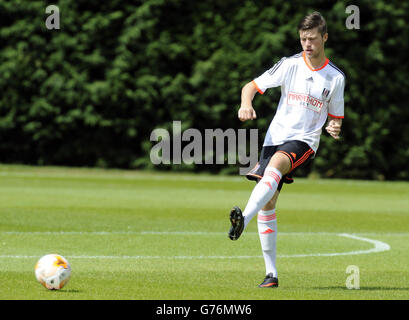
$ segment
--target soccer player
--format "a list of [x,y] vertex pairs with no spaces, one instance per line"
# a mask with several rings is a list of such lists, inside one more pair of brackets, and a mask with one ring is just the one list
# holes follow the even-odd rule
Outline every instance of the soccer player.
[[322,128],[327,120],[326,131],[335,139],[339,139],[344,111],[344,97],[345,74],[327,58],[324,51],[324,47],[328,37],[327,28],[325,20],[319,12],[313,12],[303,18],[298,27],[301,44],[303,51],[290,57],[284,57],[271,68],[244,86],[241,95],[241,106],[238,112],[238,118],[242,121],[252,120],[256,118],[256,113],[252,105],[253,98],[258,91],[261,95],[269,88],[281,86],[281,96],[276,113],[268,129],[257,165],[247,175],[248,179],[257,181],[243,212],[236,206],[230,211],[230,218],[231,226],[228,234],[231,240],[237,240],[252,218],[257,214],[258,231],[266,269],[266,275],[264,281],[258,286],[269,288],[278,287],[278,278],[276,266],[276,243],[277,235],[276,204],[283,183],[292,183],[294,174],[297,168],[314,158],[318,148]]

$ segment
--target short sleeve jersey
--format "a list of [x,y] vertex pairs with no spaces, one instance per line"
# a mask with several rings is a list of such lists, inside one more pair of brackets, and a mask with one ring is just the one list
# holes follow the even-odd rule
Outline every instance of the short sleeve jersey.
[[292,140],[304,141],[316,152],[319,145],[320,136],[328,115],[337,118],[344,118],[344,97],[345,75],[340,69],[327,59],[322,67],[318,69],[313,69],[306,63],[304,52],[288,57],[284,57],[271,68],[252,81],[259,93],[263,94],[268,88],[281,86],[281,96],[276,113],[268,129],[263,146],[279,145]]

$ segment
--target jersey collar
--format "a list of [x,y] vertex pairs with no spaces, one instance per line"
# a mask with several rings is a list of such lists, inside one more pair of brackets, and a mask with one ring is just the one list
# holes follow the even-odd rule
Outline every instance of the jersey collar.
[[322,69],[329,63],[329,59],[327,57],[323,65],[319,68],[315,69],[311,68],[309,64],[307,62],[305,55],[305,51],[303,51],[302,55],[305,63],[310,70],[313,71],[318,71]]

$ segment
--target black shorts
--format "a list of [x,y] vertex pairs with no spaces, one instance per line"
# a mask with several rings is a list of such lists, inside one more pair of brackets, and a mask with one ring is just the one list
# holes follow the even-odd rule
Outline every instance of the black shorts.
[[288,184],[293,183],[293,175],[296,169],[303,165],[307,163],[313,158],[315,154],[308,144],[304,142],[296,140],[293,140],[277,146],[264,146],[261,151],[259,161],[256,165],[250,172],[246,174],[247,179],[256,181],[257,183],[263,176],[265,170],[273,155],[278,152],[285,154],[290,159],[291,163],[291,168],[289,172],[285,175],[281,179],[279,184],[277,190],[280,191],[284,182]]

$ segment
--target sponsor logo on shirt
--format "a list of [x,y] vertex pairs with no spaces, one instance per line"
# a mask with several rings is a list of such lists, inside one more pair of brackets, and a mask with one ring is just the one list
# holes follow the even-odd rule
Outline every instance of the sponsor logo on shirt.
[[287,96],[287,104],[291,106],[301,106],[311,110],[318,113],[320,112],[323,106],[323,101],[316,98],[307,94],[291,92],[289,92]]

